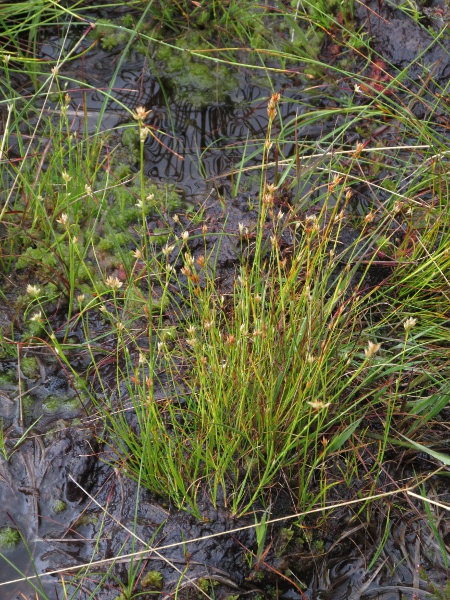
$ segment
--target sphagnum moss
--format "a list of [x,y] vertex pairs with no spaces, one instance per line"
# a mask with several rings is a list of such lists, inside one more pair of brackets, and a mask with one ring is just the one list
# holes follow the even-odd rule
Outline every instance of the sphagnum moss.
[[7,526],[0,529],[0,549],[8,550],[13,548],[19,544],[20,540],[20,534],[17,529]]

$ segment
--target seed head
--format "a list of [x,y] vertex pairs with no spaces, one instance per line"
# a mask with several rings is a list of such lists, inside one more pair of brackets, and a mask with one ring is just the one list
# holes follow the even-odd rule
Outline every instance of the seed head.
[[139,133],[140,141],[142,143],[144,143],[148,136],[150,132],[150,129],[147,127],[142,127]]
[[106,285],[114,290],[117,290],[121,288],[123,284],[117,277],[110,276],[109,275],[105,281]]
[[55,219],[57,220],[55,221],[66,227],[68,223],[68,217],[67,213],[62,213],[59,219]]
[[170,245],[166,244],[162,249],[162,252],[165,257],[167,257],[171,254],[175,247],[174,245]]
[[332,403],[325,403],[319,400],[315,400],[313,401],[308,401],[307,404],[311,406],[313,410],[317,411],[322,410],[328,407]]
[[371,358],[379,351],[381,347],[381,343],[379,344],[374,343],[370,341],[369,340],[367,348],[364,350],[366,358],[370,359]]
[[408,333],[414,328],[417,323],[417,319],[412,317],[410,317],[404,321],[403,325],[406,332],[407,333]]
[[364,148],[364,144],[360,142],[357,142],[356,145],[355,152],[354,150],[353,156],[354,158],[358,158]]
[[139,122],[141,122],[145,120],[147,116],[151,113],[151,110],[146,111],[144,106],[140,106],[138,108],[137,106],[135,113],[132,114],[132,117]]
[[41,289],[41,288],[35,285],[28,284],[26,289],[27,293],[28,294],[33,297],[36,297],[40,295],[42,290]]

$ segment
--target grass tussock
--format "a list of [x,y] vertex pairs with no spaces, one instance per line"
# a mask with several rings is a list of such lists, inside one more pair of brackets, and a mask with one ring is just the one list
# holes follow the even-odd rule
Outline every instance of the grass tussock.
[[[207,22],[197,3],[148,3],[117,23],[104,19],[94,35],[76,6],[66,10],[51,3],[8,5],[0,12],[3,37],[1,111],[4,131],[0,146],[0,264],[3,278],[2,305],[13,304],[14,318],[0,332],[3,359],[20,361],[23,353],[41,350],[54,357],[89,401],[83,408],[101,420],[104,458],[162,499],[199,516],[205,499],[239,517],[258,507],[270,508],[280,494],[287,493],[295,509],[312,510],[325,505],[333,487],[359,479],[367,495],[378,492],[392,456],[401,451],[408,460],[419,451],[448,466],[441,444],[449,395],[449,343],[448,324],[450,247],[446,105],[438,102],[443,90],[428,80],[418,92],[405,72],[372,57],[366,37],[356,30],[353,9],[329,11],[329,3],[301,3],[250,13],[251,3],[211,2]],[[114,77],[133,46],[150,61],[166,60],[164,53],[188,52],[194,71],[240,67],[269,76],[301,67],[311,98],[310,104],[277,92],[268,94],[265,136],[235,142],[241,159],[229,178],[237,195],[251,176],[259,182],[259,192],[249,208],[254,222],[213,229],[206,205],[189,208],[174,184],[152,181],[145,173],[145,145],[150,139],[165,147],[166,133],[149,123],[150,107],[128,108],[126,123],[108,132],[100,129],[108,103],[113,101]],[[83,40],[112,50],[110,31],[121,34],[118,64],[94,129],[90,126],[87,106],[82,107],[81,127],[74,129],[67,67]],[[51,65],[34,58],[48,25],[60,24],[65,33],[68,13],[85,28],[73,47]],[[25,435],[11,441],[2,422],[0,450],[6,464],[34,428],[20,400],[18,418]],[[333,66],[325,65],[318,54],[326,33],[332,36],[342,57]],[[319,123],[334,125],[317,140],[299,139],[299,130]],[[222,243],[235,248],[234,271],[217,265]],[[244,44],[209,52],[205,40],[208,36]],[[31,86],[27,95],[18,94],[16,77],[26,67]],[[170,65],[178,95],[185,89],[177,65]],[[266,23],[274,23],[278,34],[276,47],[269,44]],[[356,76],[351,69],[350,58],[368,61]],[[282,105],[295,104],[295,116],[282,119]],[[413,108],[426,107],[427,119],[416,117]],[[196,32],[194,41],[185,33],[186,23]]]

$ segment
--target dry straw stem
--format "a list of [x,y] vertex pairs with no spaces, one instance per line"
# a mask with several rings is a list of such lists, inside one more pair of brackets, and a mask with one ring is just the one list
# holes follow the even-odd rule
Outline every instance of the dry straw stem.
[[[160,555],[163,550],[198,542],[233,534],[261,526],[261,521],[253,524],[235,528],[206,536],[189,539],[179,542],[156,547],[152,547],[139,551],[115,557],[59,569],[31,576],[0,583],[0,587],[16,583],[28,581],[39,578],[77,571],[87,568],[113,564],[126,561],[136,557],[142,557],[155,553],[161,559],[170,564],[168,560]],[[440,506],[440,504],[413,493],[417,487],[440,472],[445,467],[440,467],[413,485],[404,487],[394,491],[386,492],[352,500],[323,506],[306,511],[265,521],[264,526],[307,516],[318,513],[328,512],[332,510],[366,502],[374,501],[404,493]],[[105,508],[100,506],[70,475],[71,480],[90,498],[102,509],[107,516],[112,517],[118,523],[108,512]],[[146,543],[138,537],[130,530],[120,523],[118,524],[144,544]],[[442,504],[442,508],[450,509],[450,508]]]

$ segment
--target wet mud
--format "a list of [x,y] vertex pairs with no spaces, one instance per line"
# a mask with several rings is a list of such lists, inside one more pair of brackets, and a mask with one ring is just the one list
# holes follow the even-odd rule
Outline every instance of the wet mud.
[[[103,432],[89,403],[75,387],[54,357],[24,353],[26,371],[14,362],[3,361],[0,367],[0,410],[8,435],[8,460],[0,459],[0,529],[7,527],[19,530],[23,540],[15,548],[1,550],[7,560],[0,558],[0,583],[20,577],[7,561],[14,563],[26,577],[38,573],[70,567],[74,570],[64,575],[65,581],[76,580],[77,567],[86,563],[100,563],[91,567],[76,598],[88,598],[93,592],[98,600],[118,600],[124,589],[149,597],[192,599],[207,594],[218,599],[248,597],[255,600],[276,598],[317,600],[366,599],[393,600],[436,597],[447,598],[448,567],[418,500],[391,500],[362,513],[347,507],[335,511],[326,518],[319,514],[304,521],[292,519],[268,526],[262,553],[258,551],[253,514],[236,521],[224,507],[214,509],[206,497],[201,505],[202,520],[174,509],[108,466],[101,439]],[[163,95],[159,82],[149,74],[142,59],[133,55],[114,84],[127,106],[153,106],[152,125],[175,136],[172,150],[183,153],[184,161],[180,161],[153,138],[146,143],[147,174],[157,180],[177,182],[194,205],[200,198],[209,232],[207,250],[217,253],[217,270],[225,290],[231,289],[243,247],[237,233],[240,222],[252,235],[257,217],[254,186],[232,198],[230,178],[215,179],[240,162],[241,152],[227,142],[263,136],[267,125],[266,101],[271,89],[241,73],[238,86],[225,100],[206,106],[191,106],[187,100],[174,104]],[[438,45],[431,46],[431,35],[419,28],[391,3],[371,0],[357,4],[356,17],[373,38],[373,46],[380,56],[400,70],[408,68],[409,76],[419,84],[427,68],[432,70],[434,81],[447,82],[450,67],[448,58]],[[99,88],[110,82],[110,53],[101,51],[82,66],[90,74],[95,63],[95,83]],[[432,470],[431,464],[411,464],[408,471],[399,475],[393,459],[386,471],[386,491],[400,476],[409,482],[417,470]],[[35,593],[28,583],[19,582],[0,588],[0,598],[35,598]],[[301,511],[283,491],[273,506],[271,516],[276,519]],[[43,577],[41,584],[50,600],[64,597],[59,575]],[[444,546],[449,544],[449,528],[443,512],[437,508],[433,512]],[[106,112],[105,127],[118,126],[126,117],[111,106]],[[286,95],[298,98],[303,94],[281,75],[275,86],[284,87]],[[86,101],[94,122],[103,99],[92,94]],[[329,501],[342,501],[350,492],[342,483],[334,488]],[[443,484],[432,480],[427,490],[450,502],[450,493],[436,487]],[[16,448],[13,442],[38,418],[31,437]],[[209,148],[203,161],[204,173],[198,173],[196,148]],[[327,124],[299,132],[305,136],[321,136]],[[200,239],[189,242],[194,255],[204,251],[204,241]],[[51,56],[59,40],[49,40],[41,51]],[[432,27],[440,26],[439,18],[424,12],[423,17]],[[74,117],[83,100],[72,93]],[[286,103],[284,119],[294,118],[295,110]],[[278,198],[280,209],[290,204],[289,194]],[[1,309],[1,322],[10,318],[9,306]],[[24,427],[20,424],[18,397],[23,405]],[[146,588],[143,584],[148,573],[153,573],[152,583]],[[112,574],[102,583],[102,576],[113,563]],[[115,558],[141,551],[137,558]],[[283,242],[287,248],[292,241],[287,231]],[[416,49],[428,49],[418,61]],[[338,484],[341,471],[336,463],[335,477]],[[344,232],[350,242],[354,233],[350,230]],[[80,358],[80,369],[87,367]]]

